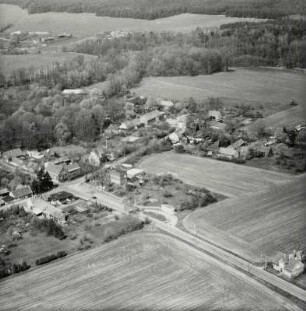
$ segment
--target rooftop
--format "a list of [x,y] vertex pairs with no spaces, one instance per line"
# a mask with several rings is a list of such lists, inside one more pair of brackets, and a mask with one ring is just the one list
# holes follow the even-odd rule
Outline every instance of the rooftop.
[[24,187],[17,189],[13,191],[12,192],[12,196],[15,198],[20,198],[25,196],[32,195],[33,193],[30,187],[29,186],[25,186],[27,187]]

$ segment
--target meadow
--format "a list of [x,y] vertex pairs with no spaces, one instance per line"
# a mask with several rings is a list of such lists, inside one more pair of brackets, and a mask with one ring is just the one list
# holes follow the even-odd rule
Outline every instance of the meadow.
[[89,13],[79,13],[81,14],[50,12],[46,13],[34,14],[29,15],[26,10],[14,5],[0,4],[0,26],[13,24],[9,31],[14,31],[18,30],[27,31],[47,31],[55,33],[69,32],[79,37],[93,36],[98,33],[102,33],[106,31],[114,31],[118,30],[127,31],[155,31],[159,32],[166,31],[179,31],[184,32],[189,31],[198,27],[209,28],[218,28],[223,24],[241,21],[252,21],[256,22],[261,19],[246,18],[226,17],[223,15],[212,15],[184,14],[158,19],[150,21],[141,19],[106,17],[102,17]]
[[[0,71],[5,77],[9,77],[13,71],[22,68],[31,68],[31,67],[35,69],[46,68],[56,63],[64,63],[73,60],[78,55],[74,53],[42,53],[40,54],[34,54],[12,55],[0,55]],[[95,56],[88,55],[84,55],[85,59],[95,58]]]
[[148,233],[130,235],[104,246],[70,256],[1,282],[0,290],[1,310],[131,310],[259,310],[300,310],[293,303],[259,283],[230,267],[225,266],[211,257],[203,254],[180,242],[160,234]]

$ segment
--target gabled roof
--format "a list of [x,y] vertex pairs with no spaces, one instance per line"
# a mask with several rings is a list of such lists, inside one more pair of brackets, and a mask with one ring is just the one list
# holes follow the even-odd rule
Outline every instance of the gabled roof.
[[288,271],[289,272],[293,272],[297,267],[298,269],[301,265],[305,265],[303,263],[293,258],[291,258],[288,263],[285,267],[284,269]]
[[12,192],[13,197],[16,198],[21,198],[25,196],[32,195],[33,193],[30,187],[29,186],[25,186],[25,187],[20,188],[13,191]]
[[15,148],[17,149],[12,149],[5,152],[3,152],[3,156],[8,157],[18,157],[26,154],[27,153],[23,151],[19,148]]
[[234,148],[230,147],[225,147],[227,148],[220,147],[219,149],[219,153],[225,155],[231,156],[235,156],[237,155],[237,151]]
[[232,144],[230,145],[234,148],[236,148],[234,149],[241,147],[244,143],[245,145],[245,141],[243,139],[239,139],[239,140],[235,142]]
[[56,165],[52,163],[48,163],[48,165],[46,167],[46,171],[50,174],[55,175],[59,175],[62,171],[63,169],[64,171],[64,166],[62,165]]
[[67,166],[67,168],[68,172],[72,172],[80,169],[80,166],[76,163],[74,163]]
[[283,259],[283,260],[285,263],[288,262],[288,257],[289,259],[288,255],[285,254],[281,252],[278,252],[274,257],[272,261],[274,264],[278,264],[281,259]]
[[166,113],[157,110],[153,110],[155,111],[152,111],[141,116],[140,119],[141,122],[147,122],[152,120],[160,116],[165,114]]

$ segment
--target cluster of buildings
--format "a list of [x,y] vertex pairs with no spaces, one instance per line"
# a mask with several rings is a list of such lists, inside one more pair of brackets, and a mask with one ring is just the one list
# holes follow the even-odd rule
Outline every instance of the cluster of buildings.
[[305,266],[304,261],[304,257],[305,255],[303,251],[295,251],[291,254],[286,254],[279,252],[276,255],[272,260],[272,265],[273,269],[279,272],[283,275],[289,278],[294,278],[298,276],[304,272]]
[[6,188],[1,188],[0,191],[0,206],[4,206],[4,205],[13,203],[19,200],[25,199],[30,197],[34,194],[29,186],[20,186],[15,189],[16,190],[11,191]]
[[112,168],[114,167],[112,167],[108,170],[109,180],[110,183],[119,186],[124,186],[129,185],[134,187],[135,186],[140,185],[144,183],[144,179],[145,173],[142,169],[134,168],[131,167],[133,166],[123,164],[123,165]]

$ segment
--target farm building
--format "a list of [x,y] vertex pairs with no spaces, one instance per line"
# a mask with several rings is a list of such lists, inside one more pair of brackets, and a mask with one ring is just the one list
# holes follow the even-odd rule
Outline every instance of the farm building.
[[212,110],[211,109],[208,113],[208,119],[210,120],[214,120],[218,122],[222,121],[222,115],[220,111]]
[[145,125],[146,126],[147,126],[152,123],[157,121],[162,120],[165,114],[166,113],[156,110],[155,110],[141,116],[140,117],[140,123]]
[[14,199],[22,199],[27,198],[33,195],[33,193],[30,187],[28,186],[24,186],[26,187],[21,187],[15,190],[10,192],[10,196]]
[[127,180],[126,172],[127,171],[121,168],[118,167],[110,170],[109,171],[110,182],[121,186],[125,184]]
[[247,144],[243,139],[239,139],[239,140],[231,144],[231,147],[235,148],[233,149],[238,149],[242,147],[243,146],[247,145]]
[[51,162],[56,165],[64,164],[68,164],[72,161],[67,157],[63,158],[62,157],[58,158]]
[[125,142],[129,143],[133,143],[139,140],[140,138],[140,137],[129,135],[131,136],[129,136],[122,138],[122,141]]

